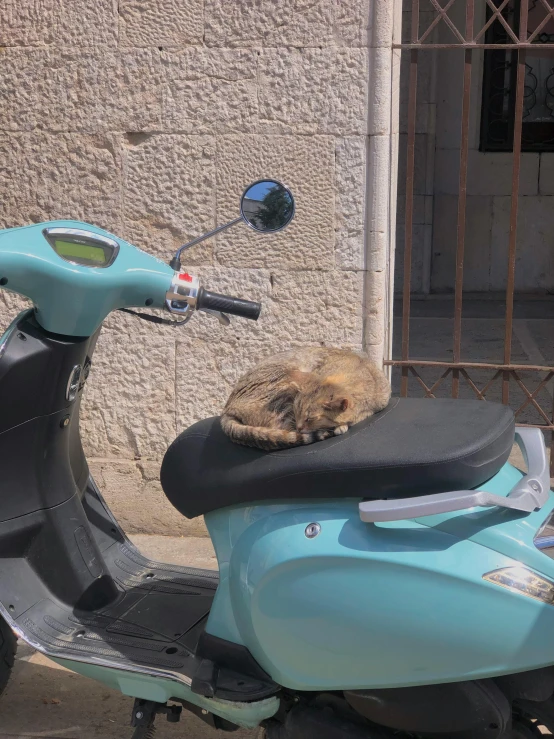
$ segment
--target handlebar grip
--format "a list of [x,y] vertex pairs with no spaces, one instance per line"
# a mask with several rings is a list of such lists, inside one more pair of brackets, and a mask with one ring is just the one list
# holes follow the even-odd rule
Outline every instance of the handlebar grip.
[[197,310],[201,310],[206,309],[230,314],[254,320],[258,320],[261,310],[261,303],[246,300],[234,297],[211,292],[201,287],[198,292],[196,306]]

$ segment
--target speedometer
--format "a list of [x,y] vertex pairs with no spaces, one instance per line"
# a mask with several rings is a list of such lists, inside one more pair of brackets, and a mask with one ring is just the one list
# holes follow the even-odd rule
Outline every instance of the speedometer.
[[119,249],[119,244],[113,239],[93,232],[80,229],[55,227],[43,229],[43,234],[50,245],[59,257],[66,261],[80,266],[105,268],[110,266],[117,256]]

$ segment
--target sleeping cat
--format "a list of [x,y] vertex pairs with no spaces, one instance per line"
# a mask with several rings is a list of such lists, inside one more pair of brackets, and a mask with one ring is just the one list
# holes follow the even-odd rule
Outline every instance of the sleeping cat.
[[221,420],[222,429],[234,442],[266,450],[275,450],[313,442],[346,432],[350,426],[381,410],[388,404],[391,392],[389,383],[382,372],[366,358],[348,350],[320,347],[309,347],[280,353],[265,359],[239,379],[226,404]]

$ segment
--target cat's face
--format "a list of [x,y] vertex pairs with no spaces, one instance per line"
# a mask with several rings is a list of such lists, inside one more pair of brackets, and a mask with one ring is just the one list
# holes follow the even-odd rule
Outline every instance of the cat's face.
[[349,399],[335,386],[323,384],[312,388],[302,388],[295,399],[294,406],[294,412],[297,431],[302,432],[316,431],[324,429],[333,429],[345,422],[344,416],[349,406]]

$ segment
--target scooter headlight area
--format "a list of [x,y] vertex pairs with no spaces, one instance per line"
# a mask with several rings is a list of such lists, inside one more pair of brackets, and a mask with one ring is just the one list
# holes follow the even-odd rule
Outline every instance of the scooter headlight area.
[[483,576],[485,580],[499,586],[550,605],[554,605],[554,583],[538,575],[525,567],[522,566],[518,567],[510,567],[497,570],[489,573]]

